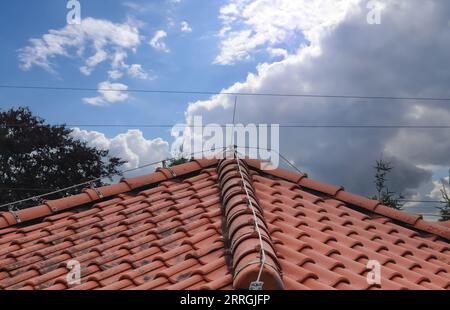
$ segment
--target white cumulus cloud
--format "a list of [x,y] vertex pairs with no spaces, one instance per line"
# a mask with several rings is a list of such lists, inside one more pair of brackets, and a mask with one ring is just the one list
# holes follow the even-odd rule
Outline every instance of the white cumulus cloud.
[[88,104],[96,106],[103,106],[112,103],[121,102],[127,100],[129,97],[127,92],[125,92],[128,88],[128,86],[124,84],[120,83],[112,83],[108,81],[105,81],[98,84],[98,91],[100,95],[95,97],[91,97],[83,98],[83,101]]
[[[118,157],[128,162],[122,167],[125,169],[131,169],[135,168],[168,158],[169,156],[169,143],[160,138],[150,139],[146,139],[141,131],[136,129],[129,130],[126,132],[111,138],[106,137],[103,133],[95,131],[89,131],[78,128],[72,128],[72,136],[77,139],[87,142],[89,146],[107,150],[109,150],[111,156]],[[150,172],[154,168],[148,167],[150,168],[138,170],[132,174],[136,175],[141,175]]]
[[138,64],[131,64],[128,69],[128,73],[131,77],[139,79],[146,80],[152,79],[155,78],[148,73],[143,70],[142,65]]
[[181,31],[185,33],[189,33],[192,32],[192,28],[191,27],[187,21],[182,21],[180,27],[181,25]]
[[220,53],[215,59],[214,63],[225,65],[250,58],[252,53],[262,48],[275,48],[279,44],[287,42],[300,34],[310,41],[317,40],[318,35],[322,34],[324,29],[331,28],[340,23],[359,0],[295,0],[231,0],[220,9],[220,18],[222,22],[222,28],[219,34],[222,39]]
[[159,51],[166,52],[166,53],[170,52],[170,50],[167,46],[165,42],[162,40],[167,37],[167,33],[166,32],[162,30],[158,30],[154,35],[150,41],[150,43],[149,41],[150,46]]
[[[113,23],[106,20],[91,18],[82,19],[81,25],[68,25],[60,29],[54,30],[50,30],[40,38],[34,38],[29,40],[29,45],[19,50],[19,60],[20,68],[24,70],[28,70],[35,66],[41,67],[50,72],[56,72],[54,62],[55,58],[59,56],[72,58],[79,57],[83,59],[84,63],[79,69],[83,74],[88,75],[100,64],[108,60],[114,63],[116,57],[126,58],[127,52],[135,50],[141,43],[139,30],[135,25],[124,23]],[[88,51],[94,51],[89,56]]]

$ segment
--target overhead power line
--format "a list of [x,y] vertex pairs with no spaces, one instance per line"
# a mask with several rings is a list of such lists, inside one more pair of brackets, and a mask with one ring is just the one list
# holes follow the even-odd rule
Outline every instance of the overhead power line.
[[419,200],[403,199],[399,199],[397,200],[403,202],[420,203],[448,203],[444,201],[434,200]]
[[[324,128],[337,129],[341,128],[348,129],[450,129],[450,125],[426,125],[398,124],[400,125],[391,124],[381,125],[383,124],[373,125],[351,124],[310,124],[312,125],[304,124],[279,124],[279,128],[313,128],[311,129],[318,128],[319,129]],[[79,127],[82,128],[172,128],[175,126],[185,124],[55,124],[54,126]],[[3,127],[17,128],[30,126],[27,124],[0,124],[0,128]],[[227,125],[223,124],[208,124],[209,127],[214,126],[224,128],[227,126],[234,126],[231,124]],[[202,128],[206,126],[185,125],[185,127],[194,128]],[[42,127],[50,125],[37,125]],[[250,124],[242,124],[246,126]]]
[[427,213],[420,213],[420,215],[431,217],[443,217],[439,214]]
[[56,189],[44,188],[29,188],[11,187],[0,187],[0,191],[4,190],[5,191],[25,191],[29,192],[31,191],[40,192],[44,192],[53,191]]
[[66,87],[44,86],[18,85],[10,85],[0,84],[0,88],[7,89],[17,89],[40,90],[70,91],[107,92],[117,92],[140,93],[171,94],[202,95],[214,95],[237,96],[285,97],[319,98],[350,99],[362,99],[385,100],[395,100],[418,101],[450,101],[450,98],[438,97],[409,97],[387,96],[377,96],[355,95],[322,94],[300,94],[290,93],[292,94],[269,92],[264,93],[242,92],[233,92],[201,91],[173,90],[140,89],[127,89],[123,90],[111,88],[99,88],[77,87]]

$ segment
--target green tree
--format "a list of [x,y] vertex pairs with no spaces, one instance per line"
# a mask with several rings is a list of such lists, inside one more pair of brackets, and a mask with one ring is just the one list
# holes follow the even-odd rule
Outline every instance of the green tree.
[[178,157],[180,158],[175,158],[168,161],[167,166],[170,167],[182,164],[191,161],[191,159],[183,157]]
[[168,167],[170,167],[186,163],[192,160],[192,158],[184,153],[183,149],[183,145],[181,145],[179,149],[177,154],[174,154],[174,157],[163,164]]
[[[449,221],[450,219],[450,198],[448,192],[446,188],[445,182],[446,181],[442,180],[442,187],[441,191],[442,199],[442,206],[437,208],[440,210],[440,217],[441,215],[440,221]],[[450,175],[449,177],[449,183],[450,181]]]
[[394,192],[390,191],[387,185],[388,179],[388,175],[392,170],[393,168],[390,162],[385,161],[382,159],[377,160],[375,168],[376,171],[375,176],[375,183],[377,192],[376,196],[372,197],[372,199],[377,200],[384,205],[398,210],[402,210],[402,205],[401,200],[405,198],[402,194],[398,194]]
[[[0,112],[0,204],[12,202],[88,181],[95,178],[119,174],[119,167],[125,163],[121,159],[109,156],[109,151],[90,147],[84,142],[74,139],[71,135],[71,130],[64,125],[54,126],[46,123],[43,119],[33,115],[29,108],[22,107]],[[78,192],[81,188],[75,188],[44,198],[53,199]],[[20,204],[19,208],[35,205],[38,201],[32,201],[25,204]],[[97,181],[91,185],[95,186],[103,185],[103,181]]]

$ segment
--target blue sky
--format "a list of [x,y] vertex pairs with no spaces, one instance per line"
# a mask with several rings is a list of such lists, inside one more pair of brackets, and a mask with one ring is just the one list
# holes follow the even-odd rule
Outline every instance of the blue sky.
[[[66,0],[16,1],[3,2],[0,14],[0,84],[65,87],[205,91],[300,93],[411,97],[450,97],[450,57],[450,3],[446,1],[424,0],[382,0],[380,25],[367,22],[367,0],[217,0],[213,1],[187,0],[142,1],[138,0],[80,0],[82,25],[66,25]],[[391,180],[391,189],[400,191],[415,199],[439,199],[440,181],[448,182],[447,173],[450,162],[450,130],[372,129],[357,130],[303,129],[281,129],[280,151],[300,168],[316,179],[345,186],[348,190],[367,195],[374,194],[373,165],[381,156],[395,165]],[[0,109],[28,105],[33,112],[53,123],[82,124],[173,124],[187,121],[200,114],[209,123],[230,123],[232,116],[232,98],[225,96],[90,92],[0,89]],[[316,124],[449,124],[450,120],[448,104],[436,102],[376,101],[292,98],[239,97],[238,120],[243,123]],[[111,154],[126,159],[130,168],[167,157],[173,139],[169,129],[84,127],[74,129],[74,136],[85,140],[93,146],[110,149]],[[409,207],[434,212],[430,207],[412,205]]]
[[[126,23],[131,19],[143,24],[138,31],[143,38],[135,53],[128,53],[127,62],[141,64],[143,69],[155,78],[143,80],[125,76],[117,81],[125,84],[131,89],[166,89],[219,91],[236,81],[244,79],[249,71],[254,70],[257,59],[243,63],[238,66],[223,66],[213,64],[215,56],[219,53],[220,41],[217,35],[221,27],[218,15],[222,1],[182,1],[178,3],[171,1],[142,1],[96,0],[81,2],[82,19],[90,17],[109,21],[119,24]],[[79,87],[96,88],[98,83],[108,80],[109,62],[99,64],[88,77],[80,72],[84,57],[72,57],[56,56],[51,60],[56,72],[51,73],[36,65],[25,71],[19,68],[18,51],[28,45],[31,38],[40,38],[51,29],[60,29],[66,26],[66,15],[68,11],[65,6],[65,1],[50,0],[36,1],[10,1],[2,5],[0,35],[2,48],[0,52],[0,80],[2,84],[24,85],[44,85],[60,87]],[[99,107],[84,103],[82,99],[97,95],[91,92],[2,90],[0,97],[0,108],[24,105],[29,106],[35,113],[54,123],[83,124],[170,124],[184,121],[184,112],[189,101],[208,98],[200,95],[165,95],[132,93],[127,101]],[[164,41],[171,51],[167,53],[156,50],[147,44],[157,30],[163,30],[168,34]],[[159,136],[169,139],[168,129],[159,130],[153,129],[143,131],[148,137]],[[109,136],[113,136],[124,130],[123,128],[102,128],[103,132]],[[185,33],[180,30],[180,24],[184,21],[188,23],[193,32]],[[139,6],[139,10],[133,9],[130,3]],[[92,54],[87,46],[86,55]]]

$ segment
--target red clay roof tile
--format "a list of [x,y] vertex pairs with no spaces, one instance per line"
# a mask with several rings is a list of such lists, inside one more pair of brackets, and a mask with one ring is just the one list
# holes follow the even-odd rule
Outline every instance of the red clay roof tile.
[[[253,216],[246,193],[247,189],[256,214],[257,224],[260,229],[266,256],[261,278],[265,288],[305,289],[450,289],[450,223],[428,223],[418,216],[387,208],[376,201],[346,192],[343,188],[311,180],[305,175],[280,169],[261,171],[261,162],[254,160],[240,160],[241,171],[235,159],[223,160],[198,160],[170,168],[161,169],[149,175],[123,180],[118,184],[83,190],[80,194],[52,201],[47,201],[42,205],[21,211],[0,213],[0,289],[215,289],[248,288],[251,282],[255,281],[260,270],[260,245]],[[81,285],[67,284],[67,261],[77,259],[82,267]],[[369,271],[366,264],[370,260],[378,260],[381,265],[381,284],[368,284],[366,278]],[[139,187],[140,193],[131,192]]]

